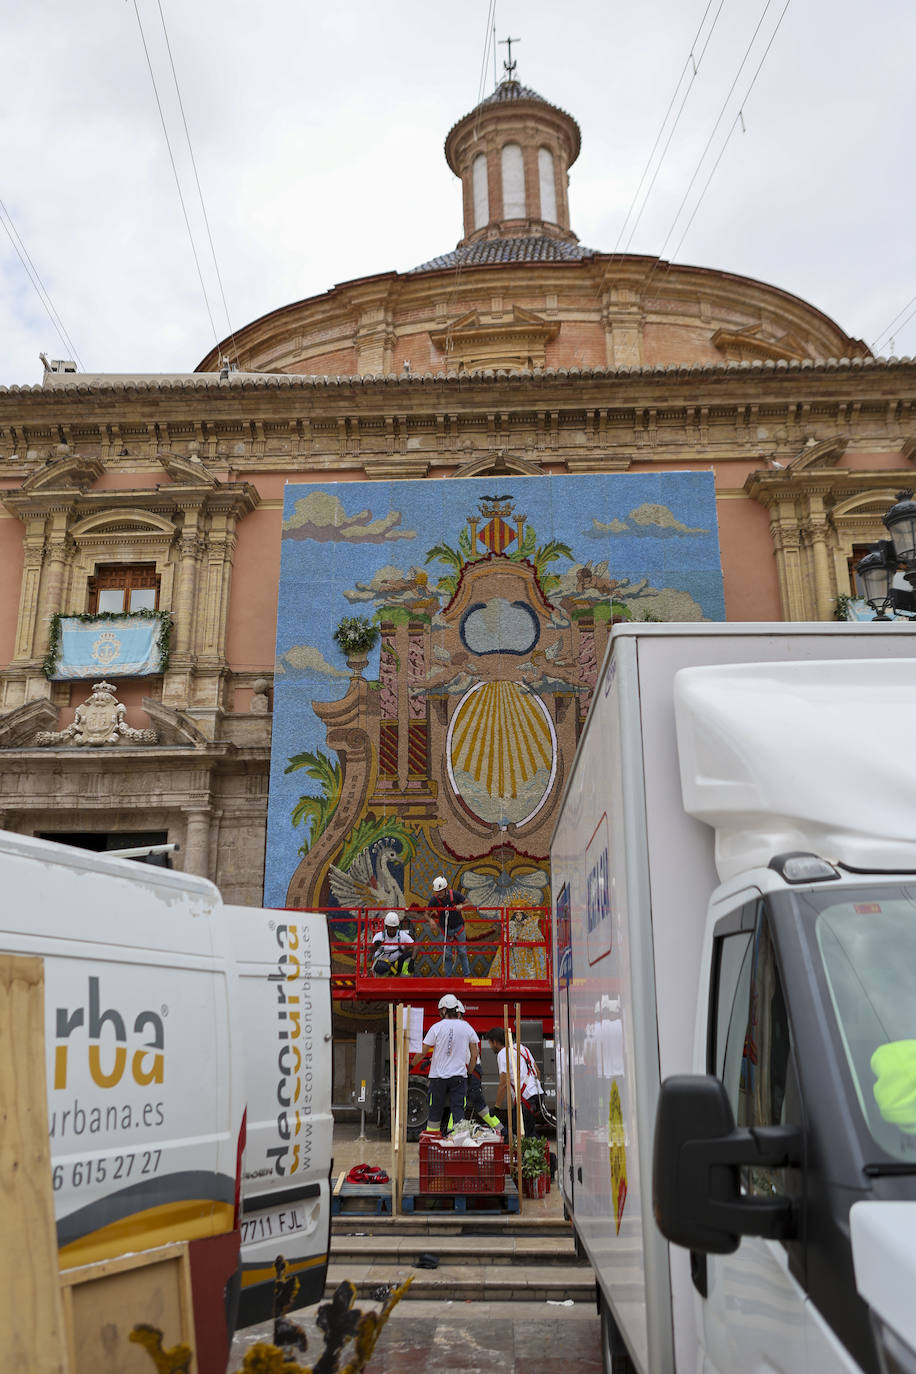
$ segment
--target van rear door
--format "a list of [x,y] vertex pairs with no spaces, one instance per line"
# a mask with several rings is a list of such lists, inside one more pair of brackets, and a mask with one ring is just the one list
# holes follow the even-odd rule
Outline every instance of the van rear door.
[[330,1219],[329,1177],[332,1147],[330,966],[326,919],[318,914],[226,906],[240,985],[240,1019],[237,1039],[243,1059],[247,1099],[247,1144],[242,1187],[242,1287],[239,1322],[242,1327],[270,1318],[277,1262],[282,1259],[299,1283],[295,1306],[308,1306],[323,1296],[328,1258]]

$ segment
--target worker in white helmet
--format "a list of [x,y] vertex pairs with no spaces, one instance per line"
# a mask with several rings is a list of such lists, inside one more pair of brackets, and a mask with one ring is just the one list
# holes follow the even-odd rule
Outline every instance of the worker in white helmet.
[[426,1031],[421,1051],[411,1057],[410,1066],[414,1070],[430,1053],[428,1131],[439,1133],[444,1108],[447,1102],[454,1122],[463,1119],[469,1071],[475,1068],[479,1054],[479,1038],[471,1025],[460,1017],[458,1010],[458,999],[449,992],[441,998],[438,1004],[441,1019]]
[[[499,1117],[491,1113],[483,1093],[482,1085],[481,1062],[478,1054],[475,1066],[468,1069],[466,1097],[464,1115],[467,1120],[472,1120],[475,1116],[491,1128],[497,1130],[503,1129]],[[458,1015],[463,1018],[466,1016],[466,1010],[459,998],[457,1002]],[[454,1119],[450,1117],[447,1124],[450,1130]]]
[[372,938],[372,971],[374,975],[387,977],[398,976],[403,973],[412,974],[414,970],[414,963],[412,953],[413,940],[409,933],[401,927],[401,916],[397,911],[391,910],[386,913],[382,928]]
[[462,907],[468,904],[468,899],[460,888],[451,886],[442,874],[433,880],[433,893],[429,900],[430,922],[439,933],[443,942],[443,971],[446,978],[452,977],[456,958],[463,978],[471,978],[471,972],[465,944],[466,932]]

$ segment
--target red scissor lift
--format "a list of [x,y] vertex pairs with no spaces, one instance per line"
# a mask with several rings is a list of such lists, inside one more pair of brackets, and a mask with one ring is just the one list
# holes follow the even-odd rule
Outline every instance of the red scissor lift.
[[[373,936],[382,929],[387,908],[353,909],[326,909],[331,949],[331,987],[335,1006],[353,1011],[361,1003],[370,1011],[370,1004],[400,1003],[423,1008],[425,1025],[438,1018],[438,1002],[444,993],[453,992],[464,1004],[466,1017],[481,1036],[493,1025],[503,1025],[503,1008],[507,1005],[513,1026],[518,1003],[522,1020],[539,1022],[545,1040],[553,1038],[551,918],[549,907],[509,907],[477,908],[466,913],[466,950],[472,976],[445,975],[443,939],[434,917],[432,926],[427,919],[432,913],[414,908],[405,913],[414,925],[413,945],[414,973],[388,977],[373,974]],[[421,1088],[416,1107],[425,1094]]]

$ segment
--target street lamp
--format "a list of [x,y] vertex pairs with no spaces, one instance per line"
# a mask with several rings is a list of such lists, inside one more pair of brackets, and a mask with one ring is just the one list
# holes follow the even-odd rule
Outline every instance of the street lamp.
[[867,603],[875,612],[875,620],[884,621],[892,619],[885,613],[889,609],[916,616],[916,594],[895,585],[896,574],[902,570],[911,588],[916,584],[916,503],[912,500],[913,490],[897,492],[897,503],[882,517],[891,539],[878,541],[859,562],[855,570]]
[[897,503],[883,516],[883,521],[891,537],[898,562],[905,564],[911,569],[916,563],[916,502],[912,501],[913,490],[897,492]]
[[864,592],[865,601],[876,611],[876,619],[883,620],[890,619],[884,612],[894,601],[892,582],[897,569],[897,563],[892,540],[881,540],[859,561],[855,571]]

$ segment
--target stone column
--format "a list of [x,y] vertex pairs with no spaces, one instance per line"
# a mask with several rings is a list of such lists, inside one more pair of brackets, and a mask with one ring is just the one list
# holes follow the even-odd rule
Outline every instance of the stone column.
[[21,587],[15,654],[15,660],[19,661],[31,659],[35,645],[41,573],[44,557],[44,520],[27,520],[24,553],[24,564]]
[[184,871],[205,878],[209,878],[210,821],[210,813],[208,809],[195,809],[187,811],[186,837],[185,844]]
[[793,519],[790,523],[782,520],[780,528],[782,548],[782,556],[784,561],[786,601],[783,607],[784,619],[789,620],[802,620],[807,618],[806,608],[800,560],[800,537],[797,523]]
[[198,567],[203,549],[203,542],[198,532],[196,514],[187,513],[181,537],[178,544],[179,556],[178,584],[173,613],[175,628],[175,640],[174,651],[177,656],[190,654],[194,643],[193,636],[197,594]]
[[67,565],[72,553],[73,545],[64,531],[55,531],[46,546],[46,557],[41,607],[34,639],[34,652],[36,657],[43,657],[48,647],[50,628],[49,622],[51,615],[61,610],[63,585]]
[[810,498],[810,518],[809,529],[812,551],[814,578],[814,596],[817,618],[821,620],[829,620],[833,618],[833,607],[834,601],[830,580],[829,558],[827,546],[828,529],[823,507],[823,496],[813,494]]

